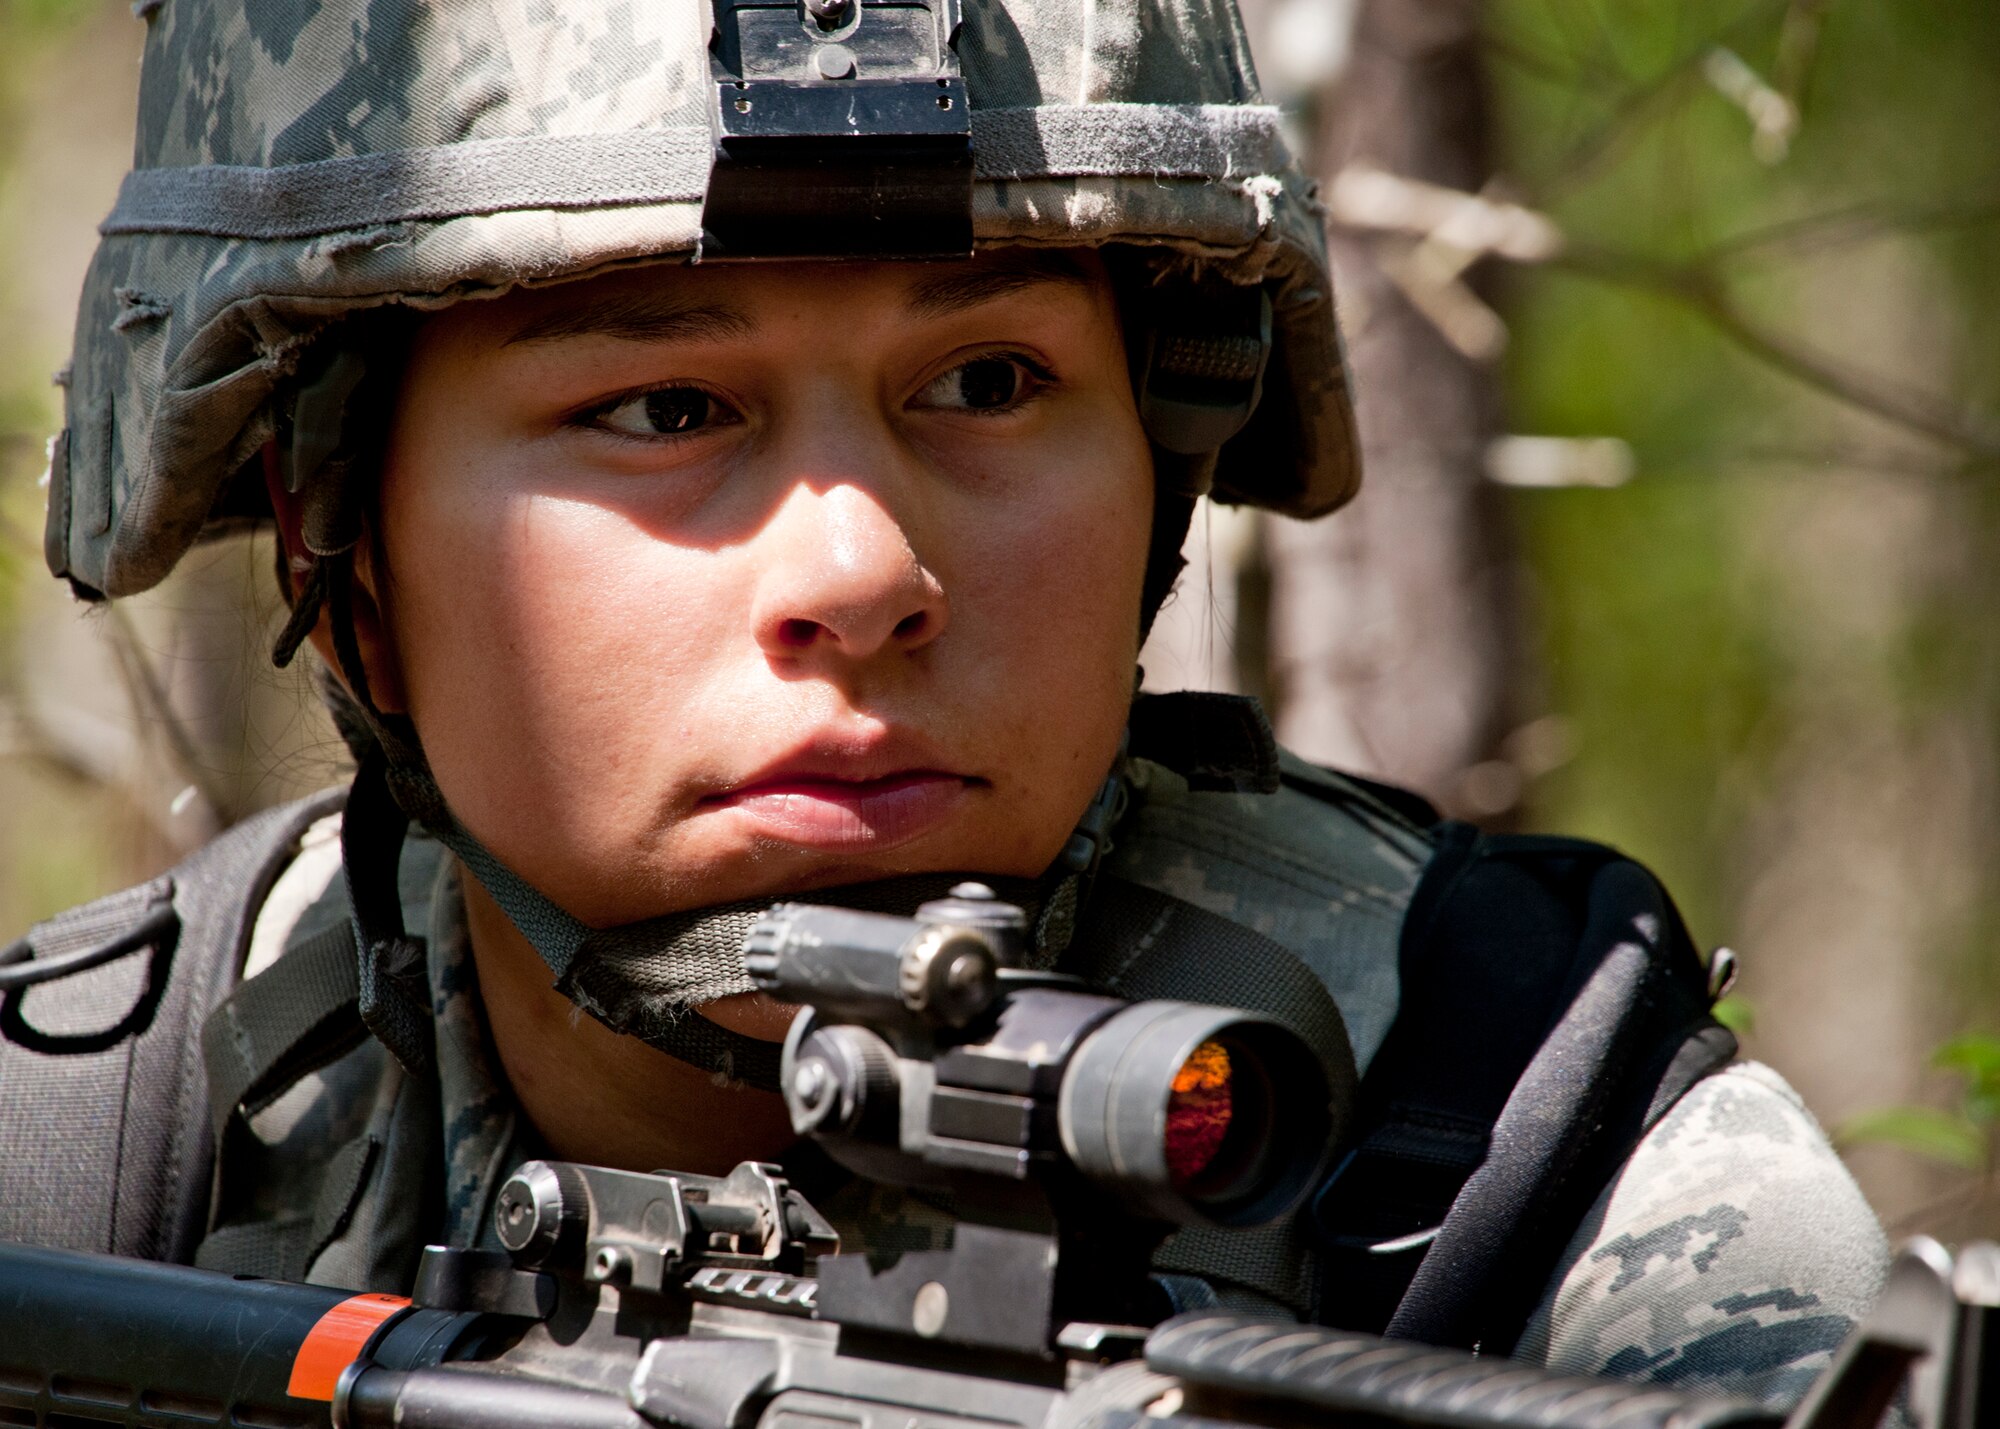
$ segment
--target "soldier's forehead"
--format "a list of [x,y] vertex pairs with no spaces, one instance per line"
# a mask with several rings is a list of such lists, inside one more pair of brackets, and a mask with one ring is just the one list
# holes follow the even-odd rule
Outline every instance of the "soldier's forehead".
[[836,294],[848,291],[871,303],[894,302],[915,319],[938,318],[1027,290],[1055,286],[1108,294],[1109,282],[1100,259],[1085,250],[1007,248],[961,262],[891,263],[779,263],[748,265],[661,265],[518,294],[493,314],[501,345],[531,344],[579,337],[604,337],[634,341],[721,339],[748,335],[757,326],[749,301],[760,287],[801,284]]

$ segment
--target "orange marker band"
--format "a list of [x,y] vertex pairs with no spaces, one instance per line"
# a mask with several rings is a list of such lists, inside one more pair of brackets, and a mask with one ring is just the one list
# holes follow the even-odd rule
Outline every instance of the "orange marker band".
[[356,1295],[331,1307],[314,1326],[297,1350],[287,1392],[295,1398],[332,1402],[341,1372],[359,1357],[380,1327],[412,1305],[408,1298],[373,1293]]

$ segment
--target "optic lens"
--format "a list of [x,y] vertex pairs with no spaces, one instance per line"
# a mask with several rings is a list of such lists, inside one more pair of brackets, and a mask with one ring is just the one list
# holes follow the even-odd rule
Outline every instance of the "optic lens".
[[1254,1013],[1163,1000],[1132,1003],[1106,1018],[1083,1038],[1063,1072],[1057,1119],[1062,1148],[1074,1169],[1137,1214],[1179,1226],[1243,1227],[1267,1224],[1292,1210],[1319,1176],[1333,1133],[1327,1071],[1308,1044],[1281,1023]]
[[1199,1044],[1175,1076],[1167,1109],[1165,1132],[1165,1159],[1172,1183],[1181,1189],[1210,1167],[1224,1143],[1231,1125],[1233,1106],[1230,1056],[1225,1046],[1211,1039]]

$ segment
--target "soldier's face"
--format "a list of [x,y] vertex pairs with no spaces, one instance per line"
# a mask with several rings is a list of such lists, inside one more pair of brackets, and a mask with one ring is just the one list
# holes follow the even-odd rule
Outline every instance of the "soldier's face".
[[660,266],[455,307],[428,322],[415,342],[385,465],[380,509],[385,566],[364,573],[385,614],[384,699],[408,708],[445,797],[474,836],[586,922],[605,924],[745,897],[933,868],[1035,874],[1052,862],[1113,760],[1131,693],[1153,484],[1109,282],[1092,256],[1015,253],[959,264]]

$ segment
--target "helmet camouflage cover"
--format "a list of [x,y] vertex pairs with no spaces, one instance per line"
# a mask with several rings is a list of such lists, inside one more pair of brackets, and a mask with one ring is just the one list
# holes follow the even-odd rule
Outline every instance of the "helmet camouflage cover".
[[931,26],[926,100],[958,125],[961,250],[1006,245],[1129,246],[1167,261],[1153,266],[1270,298],[1269,356],[1254,416],[1222,449],[1213,478],[1217,498],[1309,517],[1338,507],[1357,484],[1352,418],[1319,210],[1259,93],[1232,0],[587,0],[554,6],[545,0],[150,0],[135,157],[86,279],[67,384],[65,429],[52,448],[47,557],[85,595],[119,597],[155,586],[225,509],[232,480],[279,430],[289,384],[318,334],[351,314],[396,303],[421,310],[642,261],[716,256],[717,198],[734,112],[750,114],[751,81],[777,80],[805,101],[910,70],[892,41]]

